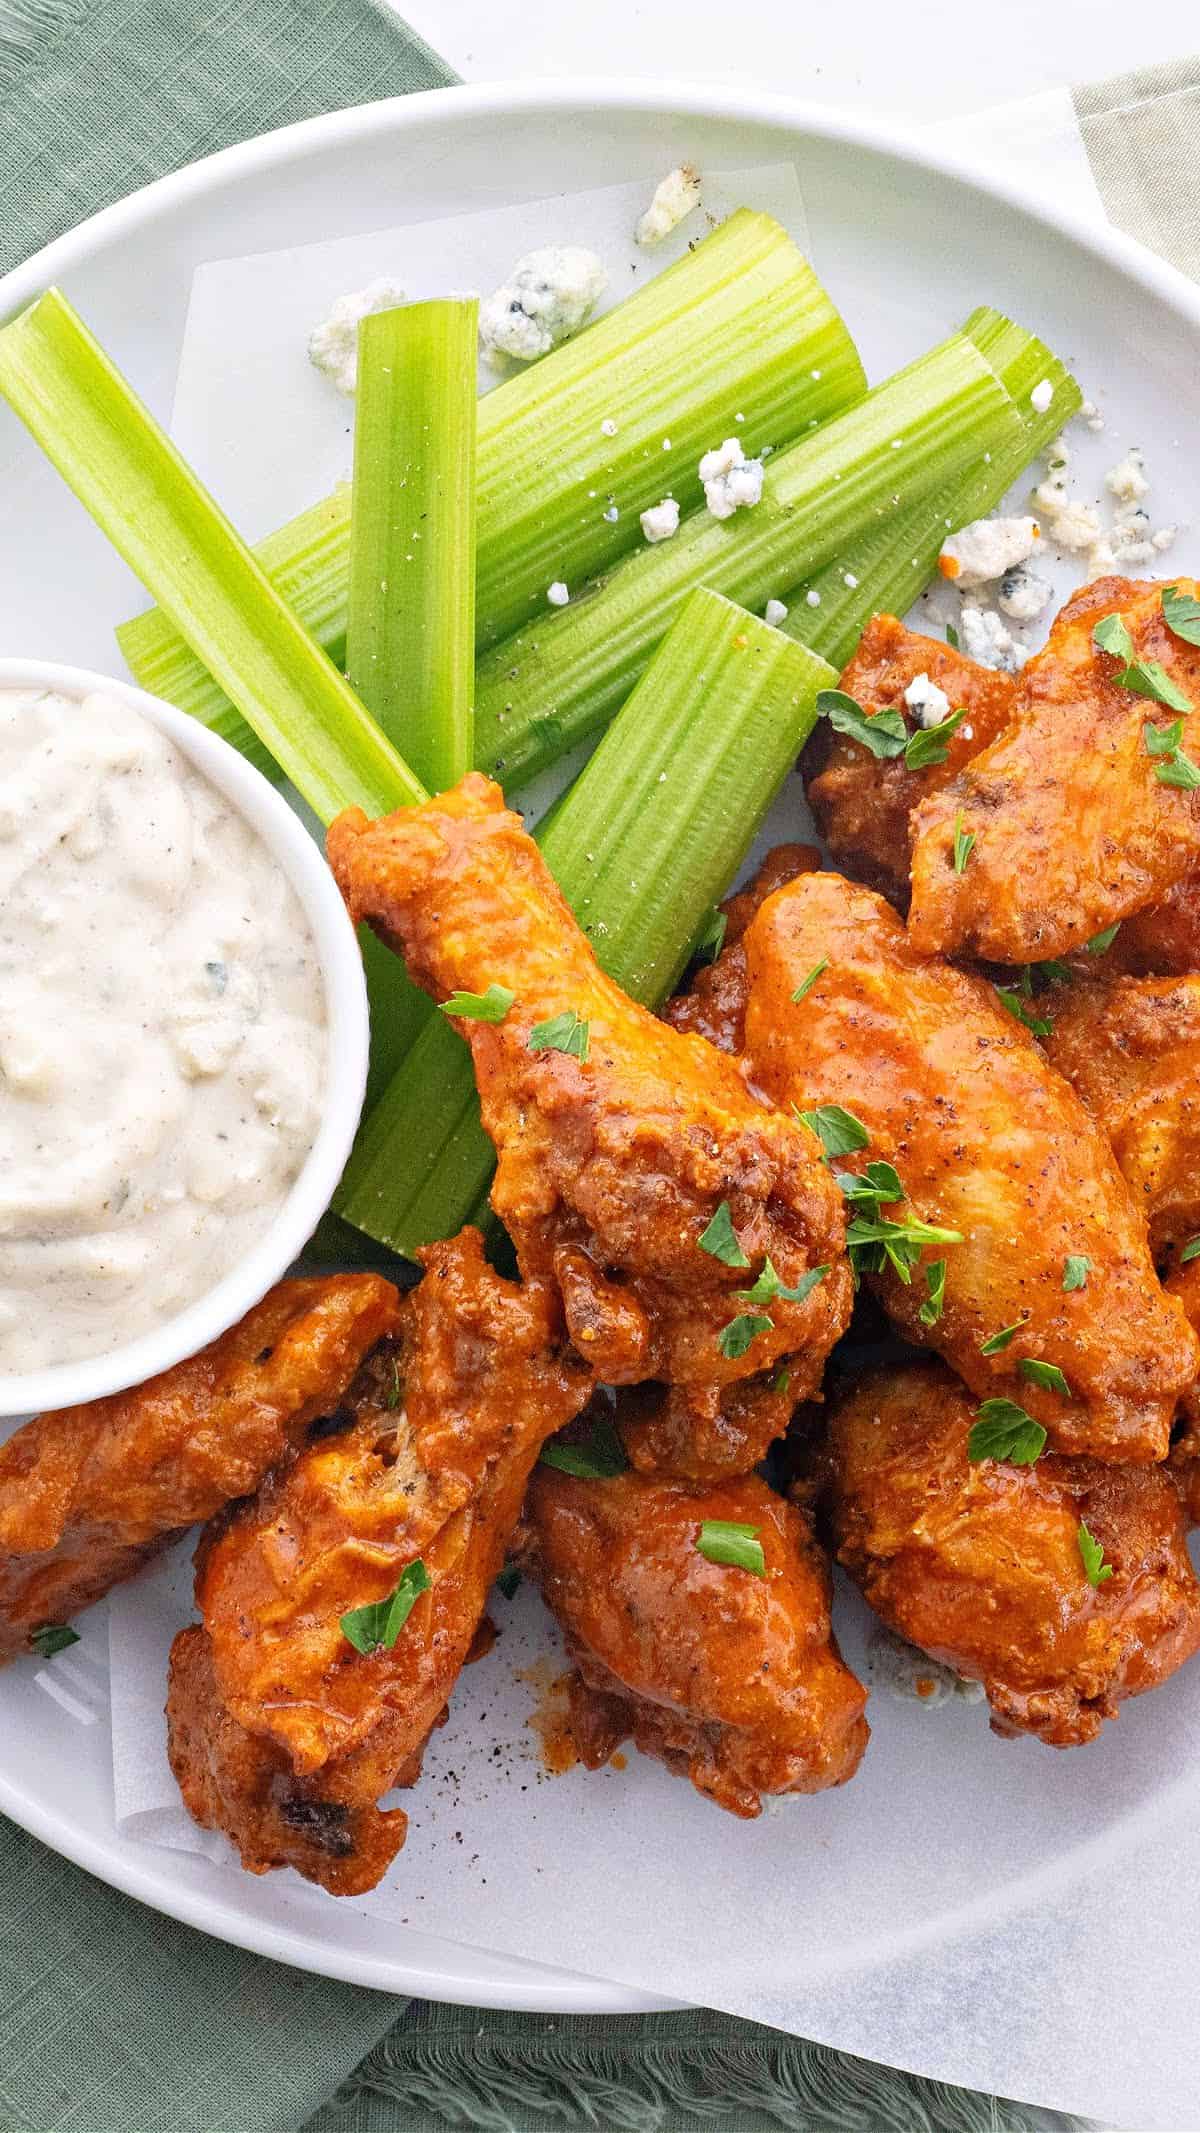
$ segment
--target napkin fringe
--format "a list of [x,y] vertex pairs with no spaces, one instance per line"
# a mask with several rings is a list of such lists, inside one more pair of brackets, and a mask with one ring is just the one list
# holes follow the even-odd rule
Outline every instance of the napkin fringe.
[[565,2024],[561,2036],[466,2031],[459,2039],[432,2036],[402,2019],[351,2078],[320,2125],[335,2133],[344,2114],[359,2112],[354,2124],[393,2125],[369,2111],[368,2096],[404,2107],[394,2133],[410,2133],[420,2108],[440,2124],[477,2133],[530,2133],[533,2128],[571,2127],[573,2133],[667,2133],[683,2111],[699,2127],[742,2126],[747,2112],[790,2133],[1050,2133],[1077,2123],[1036,2107],[1010,2103],[857,2059],[809,2041],[781,2035],[741,2043],[712,2037],[644,2040],[627,2024],[610,2043],[581,2033],[579,2025]]
[[0,93],[12,88],[30,61],[35,58],[44,63],[53,46],[86,17],[93,0],[0,0]]

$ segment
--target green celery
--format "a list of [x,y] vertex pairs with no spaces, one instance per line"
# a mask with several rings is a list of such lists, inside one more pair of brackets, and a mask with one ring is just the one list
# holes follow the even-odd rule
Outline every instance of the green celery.
[[275,588],[212,499],[60,291],[51,289],[0,331],[0,391],[116,549],[154,595],[322,822],[347,805],[359,804],[374,816],[423,798],[425,790]]
[[[817,692],[833,679],[826,663],[713,592],[699,589],[688,598],[638,685],[581,775],[538,834],[544,854],[605,969],[634,997],[653,1007],[665,996],[684,965],[703,916],[736,873],[772,798],[812,726]],[[343,1217],[403,1254],[455,1229],[477,1209],[495,1160],[479,1120],[469,1052],[446,1019],[433,1016],[365,1124],[334,1203]]]
[[[254,555],[283,599],[299,613],[311,633],[341,665],[345,648],[346,575],[351,511],[351,484],[347,482],[255,547]],[[179,635],[161,608],[152,608],[116,631],[117,641],[139,685],[209,725],[276,783],[283,777],[278,764]],[[339,589],[334,612],[329,607],[335,578]]]
[[[787,233],[767,215],[739,209],[674,264],[566,344],[484,395],[478,413],[477,614],[479,645],[494,643],[545,609],[546,588],[556,579],[577,587],[641,544],[640,511],[671,492],[687,511],[700,500],[697,464],[704,450],[735,434],[752,450],[785,445],[863,396],[866,380],[846,327]],[[331,658],[341,663],[345,646],[348,541],[344,518],[321,542],[313,542],[313,511],[273,533],[257,553]],[[151,610],[119,628],[118,637],[132,673],[144,685],[210,723],[229,716],[229,703],[164,616]]]
[[[1009,394],[1020,419],[1020,432],[1007,442],[1000,439],[955,480],[901,515],[859,536],[803,584],[780,594],[790,611],[781,627],[840,667],[850,657],[869,618],[880,611],[903,615],[936,571],[938,553],[948,533],[993,510],[1025,467],[1038,456],[1080,407],[1082,395],[1074,379],[1047,345],[995,310],[981,306],[962,328],[992,366]],[[1030,394],[1043,379],[1053,386],[1050,407],[1042,414],[1033,407]]]
[[700,509],[668,541],[641,548],[577,601],[483,656],[476,671],[476,754],[480,766],[516,788],[607,723],[632,688],[687,592],[704,583],[753,608],[838,552],[876,518],[927,495],[964,470],[984,450],[1007,444],[1021,425],[1002,383],[971,341],[957,333],[818,431],[768,459],[761,502],[722,522]]
[[475,471],[477,302],[441,300],[406,305],[365,318],[360,324],[347,630],[347,677],[372,715],[431,791],[456,783],[471,766],[473,752]]

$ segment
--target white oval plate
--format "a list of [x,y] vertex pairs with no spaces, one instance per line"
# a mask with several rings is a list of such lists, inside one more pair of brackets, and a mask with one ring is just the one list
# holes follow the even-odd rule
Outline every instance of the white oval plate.
[[[0,282],[0,312],[7,316],[52,280],[61,282],[157,412],[169,410],[192,273],[199,262],[645,176],[652,181],[681,157],[729,168],[791,158],[799,170],[816,264],[850,322],[874,378],[917,353],[984,299],[1032,323],[1123,416],[1121,449],[1133,419],[1153,471],[1170,469],[1168,502],[1200,493],[1200,291],[1119,235],[1102,233],[870,126],[766,96],[563,82],[442,91],[332,115],[223,153],[108,209]],[[309,1969],[404,1994],[565,2012],[662,2005],[623,1989],[496,1956],[329,1903],[286,1877],[250,1878],[195,1857],[122,1840],[113,1827],[105,1668],[92,1639],[55,1663],[56,1701],[30,1666],[0,1676],[0,1809],[105,1881],[218,1936]],[[831,1883],[827,1961],[835,1968],[1001,1915],[1019,1893],[1054,1886],[1158,1819],[1194,1761],[1196,1682],[1179,1681],[1121,1721],[1124,1740],[1154,1720],[1163,1779],[1123,1782],[1119,1750],[1061,1759],[1027,1743],[1043,1785],[1062,1805],[1060,1842],[1026,1847],[1017,1817],[1005,1841],[982,1847],[970,1887],[947,1885],[932,1869],[925,1912],[884,1925],[885,1903],[862,1901]],[[13,420],[0,416],[0,470],[7,507],[0,525],[0,651],[110,669],[113,624],[141,604],[139,590]],[[1025,1759],[1020,1744],[962,1772],[962,1789],[988,1788],[990,1822],[1004,1815],[1005,1776]],[[928,1736],[903,1742],[924,1830],[937,1827]],[[1195,570],[1198,557],[1183,538],[1178,567]],[[870,1861],[869,1836],[853,1850]]]

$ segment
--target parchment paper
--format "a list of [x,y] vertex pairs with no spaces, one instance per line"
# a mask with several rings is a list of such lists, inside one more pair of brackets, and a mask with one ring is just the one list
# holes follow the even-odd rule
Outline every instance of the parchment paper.
[[[446,1937],[730,2010],[897,2066],[1132,2126],[1181,2129],[1200,2125],[1200,1846],[1194,1777],[1200,1754],[1200,1670],[1194,1668],[1124,1713],[1096,1744],[1067,1755],[989,1735],[985,1709],[953,1697],[931,1710],[876,1683],[869,1710],[874,1736],[861,1772],[844,1791],[785,1803],[752,1824],[724,1815],[632,1750],[626,1768],[548,1776],[537,1739],[563,1659],[537,1595],[524,1586],[511,1603],[495,1597],[498,1645],[461,1678],[447,1727],[432,1738],[421,1785],[402,1800],[412,1818],[409,1841],[383,1886],[361,1904],[382,1930],[403,1922]],[[387,272],[415,296],[492,287],[522,251],[556,239],[592,244],[609,262],[613,296],[678,253],[689,227],[656,254],[638,253],[629,235],[646,190],[640,185],[201,268],[196,279],[176,398],[175,436],[247,533],[256,538],[348,472],[352,409],[306,363],[304,337],[337,294]],[[162,1690],[171,1635],[190,1617],[189,1543],[112,1598],[110,1616],[115,1806],[119,1828],[139,1840],[231,1858],[224,1841],[199,1832],[183,1812],[166,1762]],[[804,238],[795,174],[787,169],[735,174],[707,194],[716,209],[742,201],[769,208]],[[839,1584],[837,1627],[849,1662],[871,1679],[872,1626],[857,1594]],[[795,790],[774,809],[773,835],[805,833]],[[288,1877],[301,1903],[334,1914],[334,1901]]]

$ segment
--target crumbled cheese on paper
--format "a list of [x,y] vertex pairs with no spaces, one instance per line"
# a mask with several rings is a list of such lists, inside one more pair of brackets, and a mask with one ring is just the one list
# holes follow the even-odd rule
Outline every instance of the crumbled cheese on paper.
[[518,261],[508,279],[480,304],[479,336],[486,353],[528,363],[546,354],[583,327],[609,280],[604,265],[595,253],[577,246],[550,246],[531,252]]
[[682,164],[671,171],[660,181],[646,210],[637,223],[635,232],[636,242],[643,247],[651,247],[665,240],[701,202],[701,175],[692,164]]
[[312,364],[346,396],[353,396],[357,382],[358,326],[364,317],[402,305],[407,300],[403,288],[391,278],[380,277],[358,290],[343,295],[335,301],[327,318],[314,327],[308,339],[308,355]]
[[973,587],[994,582],[1015,566],[1027,560],[1035,551],[1040,535],[1038,521],[1031,517],[999,517],[974,520],[944,542],[939,558],[941,574],[961,588]]

